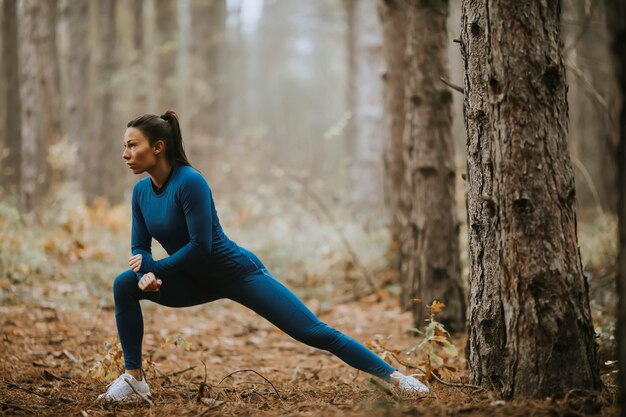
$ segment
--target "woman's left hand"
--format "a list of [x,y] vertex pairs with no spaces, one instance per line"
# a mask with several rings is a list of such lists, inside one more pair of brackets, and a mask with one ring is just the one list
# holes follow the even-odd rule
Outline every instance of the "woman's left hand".
[[136,254],[138,255],[134,255],[129,258],[129,264],[133,271],[135,272],[139,272],[140,270],[141,265],[142,261],[142,255],[140,254]]

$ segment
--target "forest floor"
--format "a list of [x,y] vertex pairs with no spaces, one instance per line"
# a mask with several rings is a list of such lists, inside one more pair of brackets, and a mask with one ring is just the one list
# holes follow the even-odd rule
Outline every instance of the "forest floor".
[[[182,309],[167,308],[142,300],[145,326],[144,360],[153,406],[144,401],[132,404],[106,405],[95,399],[122,370],[122,358],[115,325],[111,284],[128,260],[130,220],[128,204],[112,207],[102,203],[87,207],[72,201],[48,204],[41,226],[31,227],[16,208],[0,202],[0,415],[83,416],[200,416],[275,416],[393,416],[416,415],[451,416],[616,416],[615,307],[615,219],[595,216],[579,225],[581,250],[590,286],[590,296],[605,387],[601,393],[571,391],[562,399],[502,401],[495,392],[444,384],[432,378],[426,381],[433,390],[427,394],[404,395],[394,388],[351,367],[330,353],[299,343],[259,316],[231,300],[218,300],[204,305]],[[304,301],[323,321],[363,343],[405,374],[421,372],[413,367],[425,365],[427,354],[417,346],[425,337],[414,332],[410,313],[399,311],[397,280],[389,270],[387,223],[356,216],[350,207],[333,206],[334,223],[292,208],[280,197],[281,189],[268,188],[262,196],[250,192],[240,205],[222,200],[222,218],[235,242],[255,242],[254,248],[272,272]],[[364,288],[363,279],[347,252],[336,225],[351,244],[361,263],[374,273],[379,292],[350,302],[344,301]],[[453,340],[459,354],[444,357],[449,374],[442,375],[445,381],[468,382],[468,373],[464,357],[465,337]],[[466,250],[462,249],[463,276],[467,276]],[[156,244],[154,256],[165,256]],[[249,207],[264,208],[254,215]]]
[[[163,416],[235,415],[254,416],[398,416],[409,415],[464,416],[502,415],[515,416],[544,416],[617,415],[610,384],[599,394],[571,392],[562,400],[500,401],[495,393],[468,387],[448,386],[434,380],[428,381],[432,393],[407,395],[384,383],[375,384],[368,374],[350,367],[330,353],[299,343],[250,310],[230,300],[219,300],[205,305],[182,309],[167,308],[142,300],[145,324],[144,353],[153,406],[144,401],[129,404],[109,405],[96,402],[97,395],[105,390],[104,374],[108,372],[116,376],[121,362],[112,306],[85,306],[68,309],[50,304],[26,304],[0,307],[0,325],[2,329],[0,364],[0,415],[131,416],[140,415]],[[400,312],[396,297],[381,289],[378,302],[375,294],[322,311],[314,300],[305,302],[325,322],[373,348],[380,355],[381,345],[397,353],[397,358],[405,364],[417,364],[422,353],[410,350],[421,340],[406,330],[412,328],[410,313]],[[454,341],[461,354],[447,363],[458,370],[450,378],[456,381],[467,381],[467,372],[463,356],[464,338]],[[394,366],[406,374],[419,372],[394,362]],[[107,351],[112,362],[106,362]]]

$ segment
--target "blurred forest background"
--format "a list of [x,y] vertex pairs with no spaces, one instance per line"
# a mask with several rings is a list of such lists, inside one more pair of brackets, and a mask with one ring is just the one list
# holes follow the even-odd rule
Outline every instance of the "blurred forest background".
[[[162,114],[168,107],[179,111],[188,155],[213,188],[220,217],[230,238],[257,252],[279,276],[308,291],[333,291],[348,280],[349,288],[366,286],[342,240],[344,234],[362,261],[371,271],[387,270],[395,254],[388,230],[390,215],[385,203],[383,154],[386,134],[382,76],[385,70],[380,23],[374,1],[357,8],[354,1],[200,0],[69,1],[57,0],[30,2],[2,1],[2,77],[0,81],[0,181],[2,246],[0,300],[18,302],[23,282],[56,282],[56,273],[72,281],[77,300],[88,303],[92,296],[108,297],[106,289],[119,269],[125,267],[129,251],[130,191],[138,178],[126,169],[121,158],[123,133],[127,122],[142,113]],[[569,144],[576,180],[579,241],[596,308],[612,316],[616,225],[613,153],[617,142],[616,89],[603,2],[595,0],[563,1],[562,26],[570,108]],[[457,179],[458,222],[466,223],[464,185],[466,135],[462,115],[462,95],[454,91],[452,113]],[[463,66],[458,44],[461,1],[450,1],[447,56],[451,83],[462,86]],[[30,202],[19,200],[26,193]]]
[[[130,251],[130,192],[137,179],[122,163],[122,138],[128,121],[143,113],[163,114],[168,108],[178,111],[189,161],[203,173],[211,187],[224,230],[231,239],[258,254],[271,271],[320,312],[341,300],[363,296],[383,286],[394,297],[402,294],[397,265],[400,242],[394,237],[389,203],[393,196],[385,178],[389,133],[383,88],[386,74],[382,27],[376,0],[98,0],[1,0],[0,155],[0,305],[43,304],[67,310],[84,306],[112,307],[111,282],[126,267]],[[603,360],[615,358],[617,226],[614,155],[618,139],[618,91],[603,0],[563,0],[561,25],[568,90],[569,118],[568,145],[575,176],[579,247],[590,288],[591,310]],[[466,131],[463,119],[463,95],[454,88],[463,85],[463,59],[459,48],[461,0],[451,0],[447,24],[447,83],[452,99],[452,140],[454,145],[455,219],[460,231],[461,284],[467,294],[468,277],[466,189]],[[167,254],[157,247],[156,258]]]

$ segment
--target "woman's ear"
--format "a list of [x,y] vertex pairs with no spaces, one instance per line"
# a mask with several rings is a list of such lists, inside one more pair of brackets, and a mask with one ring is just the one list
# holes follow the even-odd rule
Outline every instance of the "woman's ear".
[[164,145],[164,141],[163,140],[159,140],[154,144],[153,148],[154,150],[154,154],[157,155],[162,152],[163,152],[165,147]]

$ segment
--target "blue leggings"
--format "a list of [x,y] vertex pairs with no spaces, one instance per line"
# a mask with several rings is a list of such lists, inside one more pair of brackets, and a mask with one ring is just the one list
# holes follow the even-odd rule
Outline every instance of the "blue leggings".
[[388,381],[392,372],[397,369],[387,363],[361,343],[324,323],[292,292],[263,267],[252,273],[215,288],[210,288],[207,283],[188,276],[181,275],[171,279],[163,279],[159,292],[144,292],[138,288],[136,274],[130,269],[117,276],[113,286],[116,323],[123,351],[126,370],[138,369],[142,367],[143,319],[139,300],[146,299],[168,307],[186,307],[205,303],[222,298],[228,298],[251,309],[297,340],[313,347],[329,351],[351,366]]

